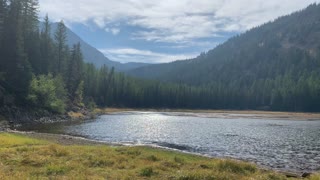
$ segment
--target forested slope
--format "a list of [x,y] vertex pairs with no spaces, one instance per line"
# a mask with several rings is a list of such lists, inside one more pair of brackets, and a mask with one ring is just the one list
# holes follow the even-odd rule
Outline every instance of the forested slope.
[[[39,5],[37,0],[0,0],[0,115],[9,116],[14,118],[20,114],[20,110],[29,113],[35,114],[39,116],[50,113],[61,114],[78,109],[99,106],[158,108],[212,108],[217,103],[208,98],[210,91],[201,88],[188,86],[181,84],[172,84],[141,80],[127,77],[123,74],[115,72],[114,68],[105,65],[98,67],[91,63],[85,63],[81,46],[81,42],[74,44],[70,49],[70,44],[68,44],[68,30],[62,21],[53,29],[48,17],[44,19],[39,19],[38,14]],[[39,28],[39,20],[44,21]]]
[[[84,61],[81,43],[74,44],[71,48],[67,41],[68,37],[67,29],[61,21],[53,32],[48,16],[43,21],[43,25],[39,29],[38,6],[38,0],[0,0],[0,115],[12,114],[17,116],[16,109],[22,109],[28,112],[33,112],[40,116],[47,113],[63,114],[77,109],[109,106],[118,107],[147,108],[231,109],[257,109],[291,111],[320,111],[319,24],[319,5],[313,5],[302,11],[254,29],[240,36],[232,38],[226,43],[207,53],[201,55],[196,59],[149,67],[152,71],[147,74],[168,82],[132,78],[120,73],[115,72],[115,68],[104,65],[99,67]],[[147,73],[150,69],[143,69]]]
[[234,101],[249,100],[256,107],[266,108],[271,107],[278,109],[307,110],[319,110],[320,94],[320,5],[313,4],[301,11],[279,18],[273,22],[267,23],[242,34],[232,38],[225,43],[206,53],[201,54],[198,58],[190,60],[158,65],[153,65],[133,70],[128,74],[138,77],[153,79],[157,79],[170,82],[183,83],[190,85],[210,87],[217,90],[222,89],[222,92],[216,93],[222,96],[226,91],[228,95],[235,95],[239,97]]

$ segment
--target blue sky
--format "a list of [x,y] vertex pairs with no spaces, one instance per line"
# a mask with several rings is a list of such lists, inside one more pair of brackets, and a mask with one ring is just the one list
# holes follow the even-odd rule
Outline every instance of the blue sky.
[[310,4],[316,2],[320,2],[320,0],[271,0],[267,1],[259,0],[164,0],[160,1],[156,0],[89,0],[40,0],[40,15],[44,16],[47,12],[52,21],[64,20],[68,27],[70,28],[83,39],[106,55],[109,59],[121,62],[134,62],[161,63],[192,58],[203,52],[213,48],[236,34],[240,33],[266,22],[271,21],[280,16],[288,14],[306,7]]

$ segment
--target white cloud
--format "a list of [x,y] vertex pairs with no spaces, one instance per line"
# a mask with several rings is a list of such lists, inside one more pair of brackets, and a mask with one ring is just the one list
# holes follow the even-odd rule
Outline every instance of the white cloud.
[[157,63],[162,63],[171,62],[177,60],[181,60],[190,59],[195,57],[199,54],[198,53],[188,54],[171,54],[159,53],[147,50],[142,50],[131,48],[121,48],[117,49],[100,49],[100,51],[113,60],[118,61],[123,63],[130,62],[136,62]]
[[[274,19],[279,16],[284,15],[303,8],[314,2],[320,2],[320,0],[246,0],[179,0],[175,1],[169,0],[107,0],[45,0],[40,0],[41,10],[41,14],[49,13],[49,16],[55,20],[63,19],[67,22],[74,22],[85,23],[90,20],[97,24],[101,28],[106,28],[108,24],[120,22],[141,27],[147,30],[132,33],[132,39],[142,39],[150,41],[178,43],[189,43],[198,38],[202,38],[211,37],[222,31],[243,31],[263,23]],[[110,32],[116,35],[120,32],[118,29],[110,29]]]
[[118,28],[105,28],[105,31],[108,32],[112,33],[114,35],[118,35],[119,34],[121,30]]

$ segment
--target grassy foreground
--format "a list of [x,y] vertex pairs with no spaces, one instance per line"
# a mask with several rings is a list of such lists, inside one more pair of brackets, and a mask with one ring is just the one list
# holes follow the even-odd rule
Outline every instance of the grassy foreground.
[[[261,170],[251,164],[230,160],[215,160],[197,156],[145,147],[112,147],[104,145],[86,146],[78,146],[74,145],[70,146],[61,145],[46,141],[37,139],[33,139],[25,136],[7,133],[0,133],[0,180],[11,179],[150,179],[179,179],[183,180],[208,179],[234,179],[238,180],[245,179],[287,179],[284,175],[273,172]],[[314,176],[309,179],[319,179],[319,176]]]

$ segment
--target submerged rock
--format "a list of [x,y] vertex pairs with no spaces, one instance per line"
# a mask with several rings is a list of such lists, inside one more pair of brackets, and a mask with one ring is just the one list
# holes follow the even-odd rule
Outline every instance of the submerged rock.
[[306,172],[301,175],[303,178],[307,178],[311,176],[312,174],[313,173]]

